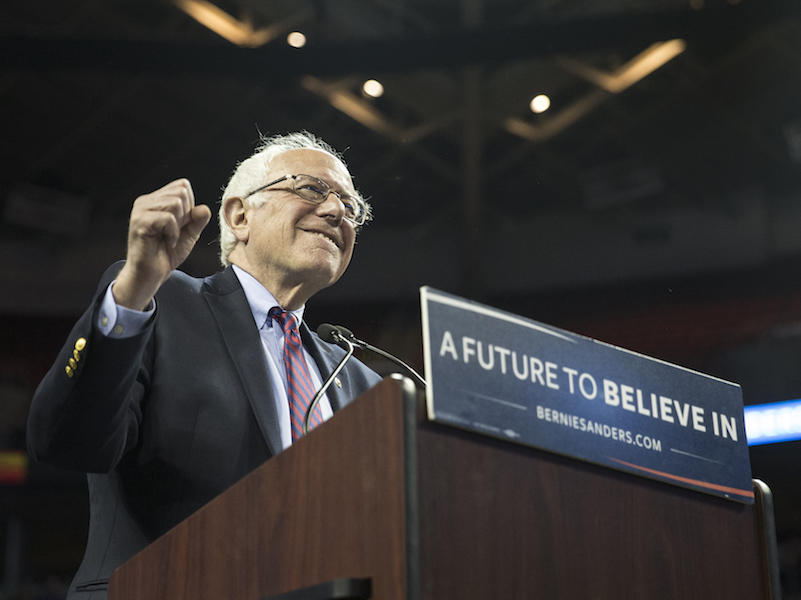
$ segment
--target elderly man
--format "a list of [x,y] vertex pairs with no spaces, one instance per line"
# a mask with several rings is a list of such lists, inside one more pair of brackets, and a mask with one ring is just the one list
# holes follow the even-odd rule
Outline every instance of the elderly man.
[[[190,183],[182,178],[136,200],[131,213],[126,262],[112,266],[101,280],[95,300],[75,325],[64,347],[34,395],[28,425],[28,447],[34,459],[89,473],[90,523],[86,555],[70,588],[69,598],[103,599],[112,570],[195,510],[302,435],[302,418],[311,396],[343,355],[342,349],[320,341],[302,321],[305,303],[318,291],[336,282],[350,263],[357,229],[370,219],[370,206],[358,195],[341,156],[325,143],[306,132],[266,139],[253,156],[239,164],[223,194],[219,215],[223,271],[199,280],[175,270],[188,255],[211,216],[208,206],[196,205]],[[355,360],[342,371],[311,419],[317,424],[380,380],[377,374]]]

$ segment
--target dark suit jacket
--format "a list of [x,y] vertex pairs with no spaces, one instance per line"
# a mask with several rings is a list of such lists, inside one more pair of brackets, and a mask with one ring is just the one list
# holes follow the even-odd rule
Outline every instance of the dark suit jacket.
[[[70,598],[101,599],[113,569],[280,450],[279,429],[260,338],[242,287],[231,267],[204,279],[196,279],[176,271],[156,294],[156,314],[144,332],[130,339],[105,338],[96,328],[98,308],[106,288],[122,266],[117,263],[104,274],[94,302],[78,321],[54,364],[35,392],[28,423],[28,450],[35,460],[88,472],[90,504],[89,536],[84,560],[70,588]],[[353,359],[339,375],[342,386],[331,386],[327,394],[335,411],[379,381],[379,375]],[[344,354],[342,349],[323,342],[303,324],[300,336],[325,378]]]

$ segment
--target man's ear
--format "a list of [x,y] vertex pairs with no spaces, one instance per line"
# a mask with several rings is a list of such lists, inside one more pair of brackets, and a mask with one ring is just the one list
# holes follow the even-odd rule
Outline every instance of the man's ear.
[[249,224],[245,201],[238,197],[229,197],[223,201],[223,214],[226,221],[231,230],[238,241],[243,243],[247,243],[249,236]]

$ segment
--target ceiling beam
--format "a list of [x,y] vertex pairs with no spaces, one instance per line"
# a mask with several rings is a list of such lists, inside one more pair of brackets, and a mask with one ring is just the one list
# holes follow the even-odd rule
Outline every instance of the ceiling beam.
[[327,76],[364,72],[383,73],[427,69],[460,67],[496,62],[612,48],[638,50],[654,41],[681,38],[692,44],[715,47],[722,42],[747,35],[760,27],[782,18],[799,18],[794,0],[766,0],[698,11],[683,10],[658,13],[621,14],[565,19],[543,19],[534,24],[500,28],[444,29],[434,35],[310,44],[299,50],[277,42],[257,48],[241,48],[233,45],[98,39],[36,38],[16,36],[0,36],[0,63],[6,67],[48,70],[74,68],[190,75],[201,77],[225,76],[264,81],[271,77],[309,74]]

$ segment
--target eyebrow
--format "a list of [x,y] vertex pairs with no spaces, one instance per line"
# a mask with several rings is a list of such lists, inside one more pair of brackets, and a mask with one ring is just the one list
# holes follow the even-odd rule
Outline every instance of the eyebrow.
[[352,177],[350,177],[351,181],[351,185],[353,192],[348,192],[344,191],[341,187],[336,185],[332,185],[332,182],[328,178],[324,178],[316,175],[312,175],[307,173],[297,173],[296,175],[304,174],[313,177],[322,181],[332,189],[338,192],[343,196],[350,198],[359,198],[363,200],[363,198],[352,183]]

